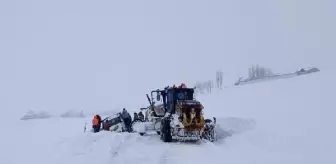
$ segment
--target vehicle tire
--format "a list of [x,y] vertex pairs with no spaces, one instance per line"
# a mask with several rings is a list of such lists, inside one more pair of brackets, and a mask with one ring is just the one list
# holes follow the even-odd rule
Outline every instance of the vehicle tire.
[[142,136],[146,133],[138,133]]
[[215,129],[212,129],[210,135],[210,141],[213,142],[216,140],[216,136]]
[[172,142],[172,137],[170,124],[170,120],[168,119],[162,119],[161,124],[161,139],[165,142]]

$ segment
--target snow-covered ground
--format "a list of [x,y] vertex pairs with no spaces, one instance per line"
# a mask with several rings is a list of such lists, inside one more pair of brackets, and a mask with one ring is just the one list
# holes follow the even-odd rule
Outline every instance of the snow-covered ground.
[[[312,1],[302,0],[283,0],[267,1],[263,0],[227,1],[220,0],[208,1],[201,0],[141,1],[137,0],[125,1],[60,0],[54,1],[30,0],[2,0],[0,4],[0,105],[2,132],[0,136],[0,164],[116,164],[139,163],[154,164],[175,163],[202,164],[206,163],[227,164],[336,164],[335,123],[335,90],[336,18],[335,1],[327,0]],[[220,127],[234,132],[234,136],[221,140],[216,144],[208,143],[186,144],[177,143],[163,144],[156,135],[142,137],[136,134],[119,134],[104,132],[93,134],[83,132],[85,122],[90,123],[92,114],[97,112],[108,115],[125,107],[131,111],[137,110],[149,104],[144,94],[153,89],[183,82],[190,86],[196,81],[214,79],[216,69],[223,69],[224,90],[213,90],[212,95],[200,95],[196,97],[205,105],[205,113],[207,117],[217,116]],[[239,76],[246,72],[246,68],[257,63],[278,72],[287,72],[308,66],[316,66],[321,72],[309,75],[240,86],[232,86]],[[26,117],[39,119],[20,120],[28,109],[37,110]],[[74,112],[66,112],[72,108]]]
[[222,140],[216,143],[162,143],[157,135],[141,136],[137,134],[105,132],[101,132],[96,134],[83,132],[85,122],[90,123],[90,117],[80,118],[55,118],[32,120],[20,120],[12,122],[13,128],[5,128],[7,133],[1,133],[4,139],[0,139],[2,156],[0,158],[1,163],[15,164],[24,163],[72,164],[77,163],[85,164],[92,163],[108,164],[112,163],[117,164],[131,163],[144,164],[158,164],[201,163],[262,164],[267,163],[278,164],[297,164],[301,163],[310,164],[322,163],[327,164],[334,164],[336,160],[336,134],[333,128],[335,113],[332,107],[332,96],[328,94],[329,87],[321,82],[327,78],[324,73],[284,80],[268,82],[246,86],[232,87],[210,95],[197,97],[204,103],[206,117],[216,116],[221,127],[235,132],[233,136]]

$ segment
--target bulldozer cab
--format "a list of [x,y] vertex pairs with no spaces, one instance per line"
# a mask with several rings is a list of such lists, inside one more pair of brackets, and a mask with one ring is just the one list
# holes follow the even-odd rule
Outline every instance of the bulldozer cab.
[[171,88],[167,90],[167,104],[166,102],[167,111],[165,112],[168,112],[172,114],[175,114],[176,112],[176,105],[179,103],[185,103],[193,101],[194,97],[194,89],[192,88]]
[[190,103],[193,101],[194,97],[194,89],[192,88],[165,88],[165,90],[155,90],[151,92],[151,98],[147,95],[148,100],[151,106],[152,110],[154,110],[156,116],[164,116],[167,112],[171,114],[175,114],[176,110],[176,106],[179,102]]

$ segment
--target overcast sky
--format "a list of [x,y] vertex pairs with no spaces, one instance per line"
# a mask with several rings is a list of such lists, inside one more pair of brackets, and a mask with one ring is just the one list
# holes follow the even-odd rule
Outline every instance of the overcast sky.
[[58,113],[71,109],[91,111],[112,109],[120,107],[137,108],[147,105],[145,94],[151,90],[174,83],[184,82],[192,86],[196,80],[215,78],[215,70],[221,68],[228,79],[246,75],[248,67],[252,64],[260,64],[270,68],[277,72],[294,71],[302,67],[316,66],[322,69],[332,69],[335,62],[336,24],[336,2],[332,0],[216,0],[209,1],[193,0],[177,0],[169,1],[147,0],[143,1],[135,0],[122,1],[110,0],[56,0],[52,1],[40,0],[1,0],[0,8],[0,110],[21,115],[29,109],[50,111]]

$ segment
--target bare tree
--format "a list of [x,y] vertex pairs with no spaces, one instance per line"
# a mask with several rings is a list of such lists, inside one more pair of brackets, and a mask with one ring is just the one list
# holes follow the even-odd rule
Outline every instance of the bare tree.
[[248,78],[251,79],[261,78],[266,77],[274,74],[272,72],[269,68],[265,68],[258,65],[252,65],[248,70]]
[[217,88],[221,88],[220,89],[222,88],[223,80],[223,72],[220,70],[216,72],[216,84]]

